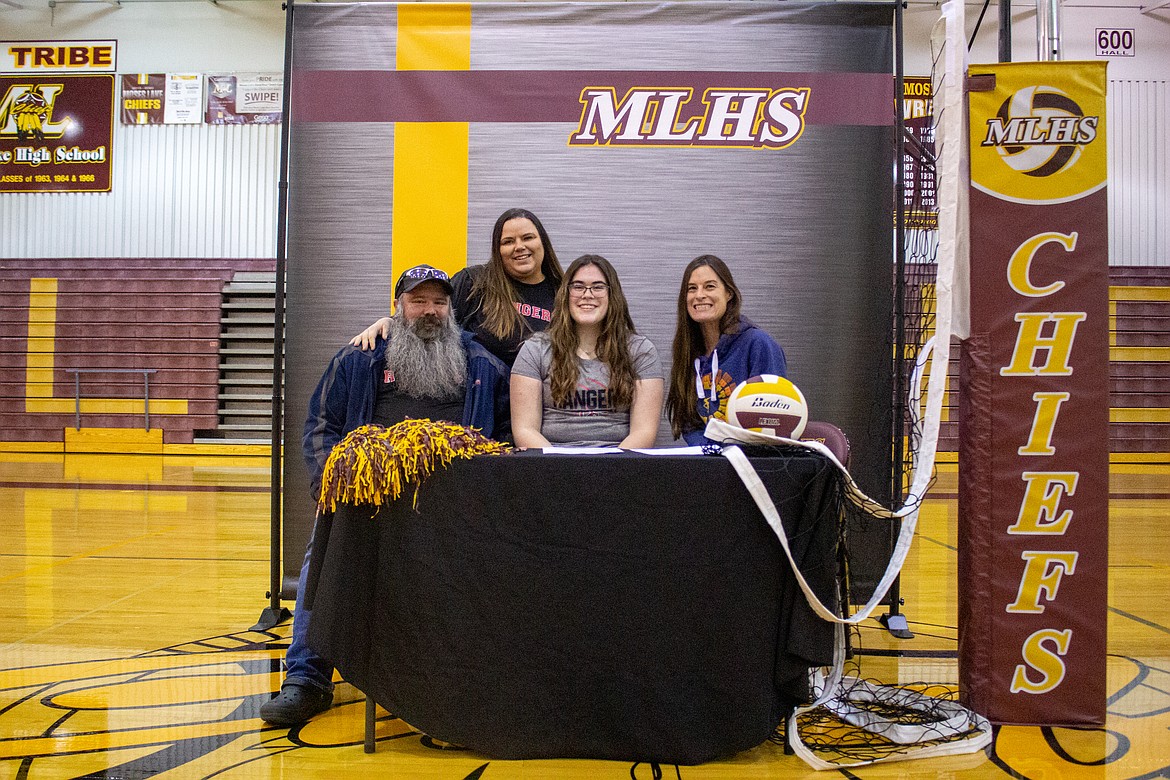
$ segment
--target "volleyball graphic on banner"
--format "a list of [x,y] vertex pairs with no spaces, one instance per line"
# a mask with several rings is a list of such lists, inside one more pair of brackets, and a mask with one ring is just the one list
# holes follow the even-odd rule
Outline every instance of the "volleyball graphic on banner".
[[1006,142],[997,148],[1003,161],[1014,170],[1029,176],[1042,177],[1057,173],[1075,163],[1080,154],[1080,145],[1095,140],[1096,122],[1083,126],[1084,112],[1072,98],[1061,90],[1050,86],[1031,85],[1016,92],[1001,105],[997,115],[1014,144]]
[[808,409],[806,401],[798,387],[786,378],[775,375],[766,374],[750,378],[736,386],[728,400],[727,409],[728,422],[744,429],[780,437],[795,439],[802,434],[808,419]]

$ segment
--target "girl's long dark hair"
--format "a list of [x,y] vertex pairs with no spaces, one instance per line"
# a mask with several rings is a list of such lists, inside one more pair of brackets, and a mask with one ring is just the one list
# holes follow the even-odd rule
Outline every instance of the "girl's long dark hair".
[[630,336],[636,332],[616,271],[607,259],[599,255],[582,255],[570,265],[559,288],[548,333],[552,349],[550,379],[552,397],[556,406],[566,406],[576,389],[580,367],[577,351],[579,341],[576,325],[570,314],[568,300],[570,283],[581,268],[590,265],[597,267],[603,275],[608,286],[608,307],[597,343],[597,358],[607,365],[609,372],[608,391],[612,407],[620,409],[627,408],[632,402],[636,377],[629,345]]
[[669,390],[666,407],[673,434],[677,438],[685,431],[695,430],[703,425],[697,409],[693,366],[695,359],[706,354],[706,347],[701,328],[689,315],[687,309],[687,289],[691,276],[697,268],[704,266],[710,267],[727,289],[730,296],[726,310],[719,324],[721,334],[738,332],[742,297],[726,263],[717,256],[706,254],[693,259],[684,270],[677,303],[677,325],[672,347],[672,363]]

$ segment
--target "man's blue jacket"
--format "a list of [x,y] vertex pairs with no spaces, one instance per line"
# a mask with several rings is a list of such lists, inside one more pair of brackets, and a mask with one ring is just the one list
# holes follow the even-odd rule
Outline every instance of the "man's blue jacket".
[[[321,479],[325,464],[333,448],[348,433],[361,426],[372,422],[380,378],[385,368],[386,339],[379,338],[374,350],[366,351],[347,345],[334,356],[311,398],[303,438],[303,453],[309,471],[312,496],[316,499],[320,495]],[[467,388],[462,422],[464,426],[477,428],[486,436],[499,440],[510,439],[509,368],[477,342],[466,331],[461,334],[468,365]]]

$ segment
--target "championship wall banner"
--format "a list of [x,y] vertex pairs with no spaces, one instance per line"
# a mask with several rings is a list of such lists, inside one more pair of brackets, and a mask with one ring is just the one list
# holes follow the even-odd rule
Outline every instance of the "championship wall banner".
[[938,212],[935,165],[922,163],[924,159],[935,160],[933,89],[931,77],[925,76],[906,76],[903,80],[903,120],[907,137],[907,147],[903,159],[903,171],[906,184],[904,204],[906,227],[910,229],[938,230]]
[[273,124],[282,122],[283,75],[278,73],[240,73],[236,74],[219,74],[207,76],[207,100],[205,122],[212,125]]
[[[298,453],[309,397],[333,354],[366,324],[389,312],[394,276],[424,261],[449,272],[490,260],[492,224],[507,208],[525,207],[541,218],[563,269],[583,253],[602,254],[617,268],[636,328],[654,343],[667,371],[683,269],[696,256],[711,253],[728,262],[743,293],[743,313],[778,340],[787,353],[789,376],[805,394],[815,419],[831,420],[851,435],[853,473],[871,496],[889,494],[892,170],[895,115],[892,5],[871,3],[771,4],[731,2],[296,3],[287,112],[290,128],[285,425],[285,452]],[[295,580],[314,518],[302,458],[285,458],[285,593]],[[853,569],[859,588],[873,588],[889,554],[888,533],[859,534]],[[723,404],[734,384],[726,374],[715,384]],[[665,425],[658,438],[663,447],[674,441]]]
[[1106,80],[1104,63],[1054,62],[972,66],[969,71],[971,336],[963,345],[961,365],[959,532],[959,651],[961,692],[969,706],[998,724],[1103,725],[1106,713],[1109,417],[1108,270],[1106,168]]
[[112,142],[114,106],[114,75],[68,76],[53,75],[39,76],[0,76],[0,192],[108,192],[111,186]]
[[202,121],[203,97],[203,79],[201,74],[185,73],[181,74],[121,74],[120,115],[122,124],[143,125],[172,124],[198,124]]

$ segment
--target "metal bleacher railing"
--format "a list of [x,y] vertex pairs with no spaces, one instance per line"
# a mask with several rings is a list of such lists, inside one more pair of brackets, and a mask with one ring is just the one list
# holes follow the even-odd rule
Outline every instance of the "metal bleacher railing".
[[143,400],[144,430],[150,431],[149,394],[149,375],[158,372],[155,368],[65,368],[66,373],[74,374],[75,396],[75,429],[80,430],[81,426],[81,375],[97,373],[112,374],[141,373],[143,377]]

